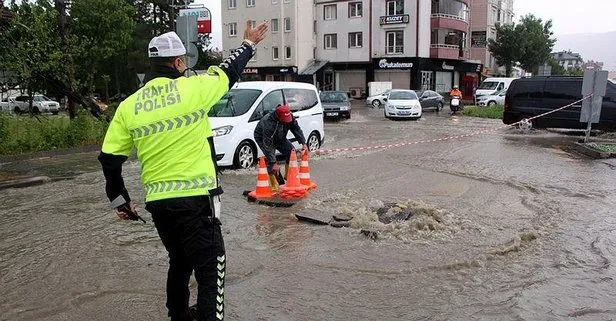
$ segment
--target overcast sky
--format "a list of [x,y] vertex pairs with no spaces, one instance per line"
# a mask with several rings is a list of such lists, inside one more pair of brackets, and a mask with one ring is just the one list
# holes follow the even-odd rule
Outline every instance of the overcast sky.
[[[576,33],[614,31],[616,30],[616,0],[514,0],[514,10],[517,18],[518,18],[528,13],[532,13],[545,20],[551,19],[553,22],[553,30],[555,35],[574,34]],[[195,3],[205,4],[209,8],[212,13],[213,41],[213,45],[221,48],[221,36],[222,28],[220,18],[221,0],[195,0]],[[299,0],[302,1],[313,1],[311,0]]]

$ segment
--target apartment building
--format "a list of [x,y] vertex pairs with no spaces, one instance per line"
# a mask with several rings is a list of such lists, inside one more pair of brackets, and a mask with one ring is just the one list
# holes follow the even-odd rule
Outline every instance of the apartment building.
[[243,72],[243,80],[293,81],[297,79],[298,71],[305,68],[314,61],[314,51],[315,41],[313,11],[314,6],[312,1],[300,0],[222,0],[222,10],[223,31],[222,40],[224,53],[229,54],[230,50],[238,47],[243,39],[243,34],[246,21],[251,19],[254,26],[263,21],[270,21],[270,34],[257,47],[256,53]]
[[[245,71],[245,79],[292,80],[314,83],[320,90],[340,90],[348,92],[356,98],[366,94],[369,81],[391,81],[394,88],[407,89],[431,89],[446,93],[455,85],[459,85],[465,95],[472,96],[472,91],[478,84],[482,66],[476,61],[469,61],[469,17],[468,0],[262,0],[223,0],[223,24],[235,26],[223,28],[229,32],[222,38],[225,51],[238,45],[240,40],[231,30],[240,26],[231,24],[249,19],[267,19],[268,12],[277,12],[276,17],[270,17],[272,33],[259,47],[256,58]],[[300,53],[288,59],[288,64],[282,59],[276,60],[275,47],[290,46]],[[275,19],[290,18],[288,32],[281,35]],[[295,68],[297,73],[275,74],[278,68]]]
[[553,59],[557,61],[565,70],[568,70],[578,68],[582,68],[584,61],[580,54],[575,52],[567,51],[562,51],[560,52],[556,52],[551,54]]
[[493,56],[488,48],[488,43],[489,39],[496,39],[496,29],[497,25],[502,24],[512,23],[514,17],[513,0],[470,0],[470,7],[471,17],[470,21],[471,37],[471,50],[470,58],[481,61],[484,66],[483,74],[487,76],[498,75],[504,75],[505,71],[504,67],[498,66]]

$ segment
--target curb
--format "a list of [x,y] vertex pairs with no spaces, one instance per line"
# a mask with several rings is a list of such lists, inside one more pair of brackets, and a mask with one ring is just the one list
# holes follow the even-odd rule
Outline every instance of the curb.
[[37,185],[41,185],[51,181],[50,177],[44,176],[35,176],[37,177],[32,177],[20,179],[3,181],[0,182],[0,190],[4,189],[13,188],[20,188],[33,186]]
[[616,153],[604,152],[590,147],[583,143],[579,143],[577,142],[573,144],[573,148],[577,151],[587,156],[597,159],[606,159],[614,156]]

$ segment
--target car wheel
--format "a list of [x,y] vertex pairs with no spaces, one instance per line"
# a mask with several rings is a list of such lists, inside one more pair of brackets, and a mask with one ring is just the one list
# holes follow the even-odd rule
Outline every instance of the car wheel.
[[377,99],[375,99],[374,101],[373,99],[372,106],[376,108],[380,108],[381,104],[381,102]]
[[33,114],[40,114],[40,112],[38,108],[39,107],[33,107],[32,112],[33,110]]
[[321,143],[319,135],[316,131],[313,131],[309,136],[307,140],[307,144],[310,151],[313,152],[317,150],[321,147]]
[[443,103],[441,102],[439,102],[436,109],[437,112],[442,110],[443,108]]
[[234,166],[237,168],[244,169],[252,167],[256,164],[257,154],[256,148],[251,141],[246,140],[241,143],[237,148],[235,152],[234,159]]
[[52,112],[53,115],[57,115],[60,113],[57,111]]
[[14,113],[18,115],[22,114],[21,113],[21,110],[17,107],[14,108]]
[[530,131],[534,126],[535,128],[535,123],[534,125],[535,120],[530,120],[528,119],[533,116],[528,115],[524,115],[516,126],[519,129],[525,131]]
[[487,106],[491,106],[496,105],[496,102],[495,101],[491,101],[489,102],[488,102]]

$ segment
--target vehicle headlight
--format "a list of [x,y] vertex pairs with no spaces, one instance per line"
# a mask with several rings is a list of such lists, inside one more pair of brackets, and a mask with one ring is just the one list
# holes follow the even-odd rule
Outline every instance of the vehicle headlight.
[[347,106],[341,106],[340,109],[342,111],[348,111],[349,107]]
[[215,128],[212,130],[213,134],[214,137],[223,136],[229,134],[233,128],[233,126],[229,125],[228,126],[224,126],[216,128]]

